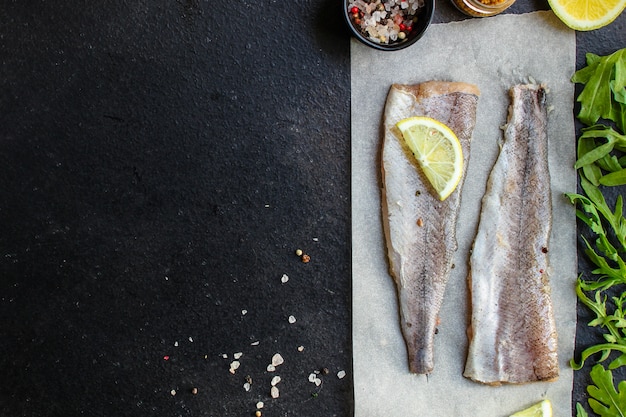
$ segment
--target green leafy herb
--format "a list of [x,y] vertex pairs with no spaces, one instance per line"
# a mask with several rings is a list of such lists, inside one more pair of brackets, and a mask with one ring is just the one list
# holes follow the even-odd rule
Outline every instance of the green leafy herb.
[[[589,326],[602,328],[604,341],[588,347],[581,354],[580,362],[571,359],[571,367],[581,370],[586,360],[599,353],[598,362],[605,362],[613,352],[618,355],[610,362],[607,370],[599,363],[592,368],[591,377],[595,385],[589,385],[588,390],[591,397],[588,401],[590,408],[601,417],[626,417],[626,381],[621,381],[616,391],[611,370],[626,365],[626,291],[615,286],[626,284],[626,264],[621,256],[626,252],[626,220],[623,215],[623,199],[621,195],[616,198],[614,210],[609,207],[600,187],[626,185],[626,48],[607,56],[587,54],[587,66],[573,74],[572,82],[585,85],[577,100],[582,104],[577,118],[586,126],[579,138],[575,168],[579,170],[581,188],[585,194],[565,194],[576,207],[576,216],[588,226],[593,235],[590,239],[582,237],[586,248],[585,253],[596,268],[590,272],[596,277],[592,280],[584,280],[582,276],[577,281],[576,292],[579,300],[595,314],[595,318],[589,322]],[[577,417],[588,417],[587,412],[579,402],[576,406]],[[608,298],[605,291],[612,288],[622,292],[620,296]]]
[[[619,158],[613,151],[626,152],[626,94],[626,48],[603,57],[593,54],[587,54],[587,66],[576,72],[571,79],[575,83],[585,84],[577,99],[581,106],[578,119],[589,127],[584,129],[578,143],[578,158],[575,167],[582,169],[582,174],[593,184],[611,186],[626,184],[626,158]],[[601,119],[613,124],[615,127],[604,124],[598,123]]]
[[[581,187],[586,195],[571,193],[566,194],[571,202],[577,205],[576,216],[589,227],[596,237],[593,243],[583,237],[586,247],[585,253],[597,268],[591,272],[598,276],[594,281],[581,281],[581,285],[584,290],[606,289],[616,284],[626,283],[626,264],[619,254],[626,252],[626,220],[623,216],[623,203],[621,195],[617,197],[614,210],[611,210],[600,190],[583,177],[581,177]],[[614,245],[609,237],[611,236],[617,241]],[[605,227],[605,223],[611,230],[611,234]]]
[[[612,372],[606,369],[601,365],[595,365],[590,372],[593,384],[586,388],[590,396],[588,400],[589,405],[594,412],[601,417],[626,417],[626,381],[620,381],[616,389],[614,384]],[[577,413],[577,417],[588,417],[587,413],[579,403],[576,407]]]
[[609,369],[616,369],[626,363],[626,319],[625,315],[626,299],[626,292],[619,297],[612,297],[613,305],[616,307],[611,315],[607,310],[607,297],[602,295],[600,291],[596,291],[594,299],[588,298],[583,289],[584,283],[580,280],[576,288],[576,292],[580,300],[596,314],[596,318],[587,324],[592,327],[601,326],[609,331],[603,335],[606,342],[594,345],[582,351],[581,360],[577,363],[573,358],[570,362],[571,366],[576,370],[581,369],[588,358],[594,354],[601,353],[600,362],[606,360],[613,351],[619,352],[620,356],[609,364]]
[[[591,53],[587,54],[587,66],[573,74],[572,82],[586,85],[576,100],[582,104],[578,117],[585,124],[591,126],[597,123],[600,118],[619,123],[620,116],[625,110],[623,96],[623,91],[626,86],[626,48],[617,51],[610,55],[601,57]],[[624,125],[618,125],[619,130],[624,131]],[[618,91],[618,96],[615,100],[614,91]]]

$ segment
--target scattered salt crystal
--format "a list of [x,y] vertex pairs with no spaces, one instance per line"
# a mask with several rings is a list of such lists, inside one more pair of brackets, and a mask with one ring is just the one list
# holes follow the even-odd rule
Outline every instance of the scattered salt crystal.
[[175,341],[174,344],[175,347],[178,347],[179,345],[178,341]]
[[246,392],[250,391],[251,386],[249,382],[245,382],[243,386],[243,387]]
[[241,312],[242,315],[245,315],[249,312],[245,309],[243,309]]
[[276,385],[281,381],[281,377],[279,376],[274,376],[271,381],[271,386],[275,386]]
[[304,346],[298,346],[297,350],[300,352],[302,352],[304,350]]
[[279,390],[276,386],[272,386],[270,392],[272,398],[278,398],[279,396]]
[[172,389],[170,392],[171,395],[174,396],[176,395],[176,390]]
[[284,360],[282,356],[278,353],[277,352],[274,356],[273,354],[272,360],[271,362],[273,366],[278,366],[284,363]]
[[315,236],[312,240],[316,242],[317,242],[320,240],[316,237]]
[[240,367],[240,362],[236,360],[231,362],[229,372],[232,374],[234,374],[236,370]]
[[343,370],[341,370],[337,373],[337,377],[340,379],[342,379],[346,376],[346,372]]
[[288,274],[283,274],[281,278],[281,282],[284,283],[288,282],[289,278],[287,275]]
[[226,353],[222,354],[222,356],[225,360],[226,359],[228,358],[228,354],[224,354]]
[[191,337],[189,337],[188,340],[193,343],[193,338]]
[[274,372],[276,369],[274,365],[270,364],[269,364],[266,369],[269,372]]
[[313,383],[317,386],[321,385],[322,382],[320,378],[317,377],[317,373],[316,372],[309,374],[308,381],[312,383]]
[[259,341],[255,341],[251,343],[251,346],[257,346],[261,343]]
[[290,315],[288,319],[289,323],[292,324],[296,322],[296,318],[292,315]]
[[256,408],[258,409],[262,409],[264,407],[264,403],[261,401],[260,401],[256,403]]
[[235,360],[236,358],[236,360],[242,357],[243,353],[242,352],[238,352],[233,354]]

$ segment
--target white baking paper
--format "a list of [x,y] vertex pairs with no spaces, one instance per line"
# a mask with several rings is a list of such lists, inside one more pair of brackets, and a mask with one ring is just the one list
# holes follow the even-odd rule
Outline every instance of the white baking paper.
[[[544,398],[551,399],[556,417],[571,416],[571,395],[573,372],[568,363],[573,354],[576,319],[576,299],[574,288],[577,273],[575,211],[562,194],[576,191],[576,174],[573,168],[576,142],[573,117],[574,87],[569,80],[575,69],[575,33],[566,28],[549,10],[521,15],[506,15],[433,25],[418,43],[402,51],[392,52],[376,51],[353,40],[351,45],[352,187],[353,341],[355,417],[405,417],[409,416],[448,417],[505,417]],[[549,90],[549,154],[553,199],[554,220],[550,246],[551,282],[559,339],[560,378],[556,382],[494,387],[472,382],[462,376],[468,343],[466,333],[469,320],[468,289],[466,280],[468,256],[479,218],[480,204],[488,175],[496,158],[509,103],[508,90],[512,85],[531,81],[546,84]],[[457,234],[459,246],[440,315],[441,322],[436,339],[434,372],[428,376],[409,374],[404,341],[400,332],[395,285],[389,275],[381,219],[380,171],[381,123],[386,96],[391,83],[410,84],[428,80],[462,81],[476,84],[481,91],[467,177],[464,185]]]

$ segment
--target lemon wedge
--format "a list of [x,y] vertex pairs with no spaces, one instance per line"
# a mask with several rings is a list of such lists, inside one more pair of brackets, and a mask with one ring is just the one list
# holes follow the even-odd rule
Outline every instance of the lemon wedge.
[[552,409],[550,401],[548,399],[544,399],[528,408],[511,415],[510,417],[552,417]]
[[431,184],[441,201],[445,200],[455,189],[463,175],[463,154],[461,145],[456,135],[448,126],[432,118],[417,116],[404,119],[396,124],[409,148],[413,153],[424,174]]
[[617,18],[626,7],[626,0],[548,0],[553,11],[566,25],[575,30],[582,31],[587,31],[597,29],[607,25]]

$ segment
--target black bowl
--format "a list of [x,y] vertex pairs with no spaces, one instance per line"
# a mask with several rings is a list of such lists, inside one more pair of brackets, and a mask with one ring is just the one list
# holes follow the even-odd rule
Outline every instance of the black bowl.
[[376,42],[370,39],[361,32],[359,28],[355,26],[351,19],[349,9],[349,0],[343,0],[343,6],[345,19],[353,35],[362,43],[375,49],[385,51],[394,51],[403,49],[415,43],[423,36],[430,24],[433,18],[435,7],[435,0],[424,0],[424,4],[419,10],[417,14],[418,19],[413,28],[406,38],[400,41],[394,41],[387,44]]

